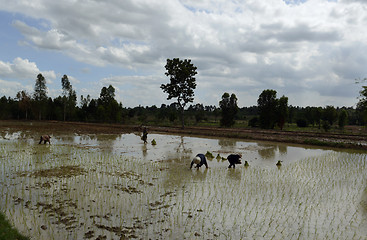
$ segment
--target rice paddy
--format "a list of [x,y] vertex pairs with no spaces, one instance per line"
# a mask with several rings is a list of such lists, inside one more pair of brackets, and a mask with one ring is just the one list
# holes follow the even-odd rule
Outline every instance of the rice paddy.
[[[237,141],[226,139],[195,138],[171,135],[149,134],[147,144],[143,144],[138,134],[108,135],[69,135],[53,137],[50,145],[38,144],[37,139],[22,137],[22,133],[13,133],[0,136],[0,209],[20,232],[35,239],[227,239],[367,239],[367,155],[362,152],[338,151],[322,149],[309,149],[288,145]],[[197,153],[208,151],[218,158],[208,159],[209,169],[189,170],[190,162]],[[242,159],[248,161],[249,166],[238,165],[235,169],[228,169],[229,163],[221,158],[235,152],[242,153]],[[282,167],[274,165],[282,159]],[[156,145],[150,144],[154,138]]]

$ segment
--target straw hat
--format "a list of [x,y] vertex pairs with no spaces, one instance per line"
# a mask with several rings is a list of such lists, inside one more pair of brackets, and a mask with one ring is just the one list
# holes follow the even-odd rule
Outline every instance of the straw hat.
[[195,164],[199,164],[201,162],[201,158],[199,157],[194,157],[193,161]]

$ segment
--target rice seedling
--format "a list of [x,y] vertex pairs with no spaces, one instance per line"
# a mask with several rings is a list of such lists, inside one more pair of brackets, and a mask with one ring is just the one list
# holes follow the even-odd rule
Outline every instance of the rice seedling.
[[[181,159],[191,159],[190,155],[203,140],[164,136],[151,134],[160,144],[154,147],[146,145],[146,156],[135,145],[141,144],[137,136],[130,135],[125,137],[133,143],[129,146],[123,135],[115,141],[124,141],[109,150],[104,146],[110,144],[109,139],[101,143],[88,143],[84,138],[82,146],[69,144],[45,146],[32,145],[28,142],[0,141],[0,192],[3,197],[0,201],[0,208],[19,230],[37,239],[80,239],[86,236],[104,236],[109,239],[132,238],[178,238],[187,239],[196,238],[243,239],[263,238],[270,239],[333,239],[337,236],[344,239],[362,239],[367,233],[366,203],[367,171],[366,156],[362,153],[323,151],[297,160],[287,159],[286,153],[282,152],[283,163],[280,169],[276,168],[275,164],[279,156],[275,154],[273,162],[261,164],[253,160],[249,168],[238,168],[234,171],[228,171],[226,163],[212,161],[209,170],[190,171]],[[192,152],[182,151],[172,154],[167,147],[169,140],[178,145],[184,143],[185,149],[192,148]],[[224,151],[222,146],[210,145],[214,152]],[[216,144],[215,140],[209,139],[204,144]],[[168,156],[174,160],[164,161]],[[290,152],[297,151],[292,148]]]

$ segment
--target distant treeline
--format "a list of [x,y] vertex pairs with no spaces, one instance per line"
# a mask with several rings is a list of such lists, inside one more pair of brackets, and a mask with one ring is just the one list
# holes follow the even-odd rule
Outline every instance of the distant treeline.
[[[0,98],[0,120],[49,120],[130,124],[146,124],[170,126],[180,126],[180,105],[176,102],[169,105],[153,106],[139,106],[131,108],[123,107],[122,103],[118,103],[115,99],[115,91],[114,86],[102,87],[99,98],[94,99],[89,96],[85,97],[81,96],[79,105],[77,105],[77,97],[66,75],[62,77],[61,82],[63,94],[53,99],[47,96],[46,82],[43,76],[39,74],[36,81],[34,93],[30,94],[25,91],[18,92],[15,98],[4,96]],[[360,93],[364,98],[357,104],[357,108],[348,107],[336,108],[332,106],[320,107],[308,107],[288,106],[288,98],[283,96],[277,100],[276,91],[268,89],[263,91],[259,97],[257,106],[237,107],[237,98],[235,94],[224,93],[222,99],[218,99],[219,107],[211,105],[207,106],[200,104],[189,105],[184,111],[186,125],[229,126],[245,126],[267,128],[272,129],[278,127],[282,130],[285,123],[295,124],[299,127],[315,126],[326,131],[333,125],[338,125],[341,129],[346,125],[366,125],[367,89],[366,94]]]
[[[80,106],[74,105],[65,107],[65,102],[62,96],[57,97],[53,99],[49,97],[41,106],[32,98],[25,100],[26,99],[13,98],[4,96],[0,98],[0,120],[47,120],[91,122],[110,123],[137,124],[176,125],[180,125],[178,108],[177,103],[173,103],[169,105],[162,104],[160,107],[154,106],[139,106],[131,108],[125,108],[113,98],[105,97],[102,96],[97,99],[86,98],[82,97]],[[319,126],[323,120],[328,119],[331,124],[337,124],[342,112],[347,112],[347,125],[364,125],[362,114],[352,107],[335,108],[330,106],[324,108],[318,107],[308,107],[288,106],[288,115],[286,121],[288,123],[295,123],[301,127],[310,125],[315,126]],[[185,117],[187,124],[192,125],[203,123],[219,125],[219,122],[222,117],[221,112],[221,108],[212,105],[206,106],[200,103],[195,105],[190,105],[185,111]],[[238,108],[234,121],[240,122],[244,122],[253,127],[259,127],[259,110],[258,106]],[[41,119],[39,112],[41,111]]]

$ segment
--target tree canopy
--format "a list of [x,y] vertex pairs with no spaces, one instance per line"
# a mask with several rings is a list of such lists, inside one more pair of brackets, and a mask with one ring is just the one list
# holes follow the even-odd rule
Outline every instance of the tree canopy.
[[77,102],[77,98],[76,93],[73,89],[71,84],[67,76],[68,75],[63,75],[63,76],[61,80],[63,92],[63,96],[64,114],[64,122],[66,119],[66,114],[68,113],[70,119],[71,119]]
[[229,93],[225,93],[222,95],[222,99],[219,103],[220,109],[221,109],[222,117],[220,121],[220,125],[222,126],[229,127],[234,125],[235,123],[235,117],[238,111],[237,100],[237,99],[236,95],[232,93],[230,96]]
[[47,99],[47,93],[46,80],[41,73],[37,75],[37,77],[34,90],[34,99],[37,101],[46,101]]
[[276,120],[276,108],[277,104],[276,93],[278,93],[274,90],[269,89],[265,90],[260,94],[257,102],[258,102],[259,113],[260,127],[263,128],[274,128],[274,127]]
[[43,119],[42,118],[42,112],[46,111],[45,110],[47,98],[47,93],[46,80],[41,73],[37,75],[37,77],[34,90],[34,99],[36,103],[36,107],[35,108],[37,112],[38,110],[39,120]]
[[181,110],[181,114],[182,128],[184,128],[184,110],[187,103],[193,102],[194,98],[194,90],[196,87],[196,80],[195,76],[197,73],[196,71],[197,67],[192,64],[190,59],[180,60],[178,57],[173,59],[167,59],[167,62],[165,66],[166,70],[165,75],[170,78],[170,82],[166,84],[161,84],[161,88],[163,92],[168,93],[167,101],[173,98],[177,98],[177,102]]

